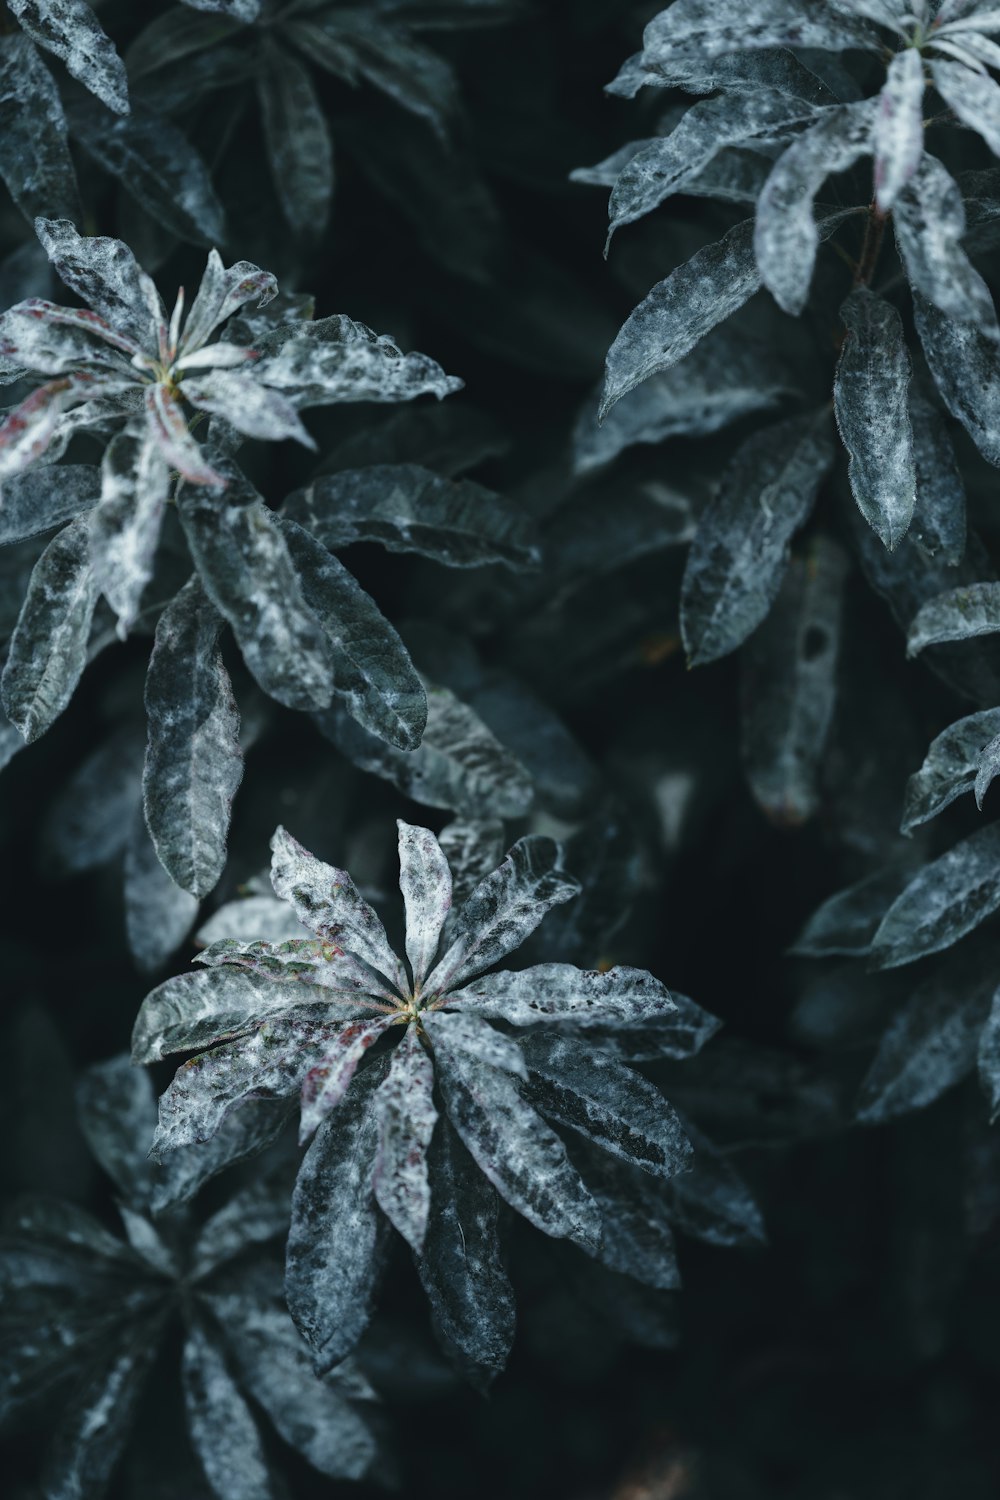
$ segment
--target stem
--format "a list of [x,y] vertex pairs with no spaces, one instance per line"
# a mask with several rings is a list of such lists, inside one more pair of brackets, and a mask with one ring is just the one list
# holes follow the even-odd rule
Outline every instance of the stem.
[[888,215],[880,211],[874,199],[869,207],[869,215],[866,225],[864,241],[854,280],[854,286],[870,286],[881,251]]

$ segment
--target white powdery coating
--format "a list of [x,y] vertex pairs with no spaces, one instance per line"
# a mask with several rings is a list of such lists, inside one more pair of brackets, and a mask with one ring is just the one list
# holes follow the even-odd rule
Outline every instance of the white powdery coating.
[[119,332],[133,338],[139,346],[152,356],[157,353],[157,326],[149,305],[148,282],[129,247],[122,240],[100,236],[81,236],[70,220],[37,218],[34,229],[54,268],[62,281]]
[[916,290],[913,298],[915,323],[924,353],[938,389],[949,412],[963,424],[987,461],[1000,466],[1000,358],[993,326],[987,325],[985,333],[975,325],[944,314]]
[[393,402],[409,400],[430,393],[441,399],[463,387],[463,380],[447,376],[435,361],[419,353],[404,355],[389,341],[370,336],[323,342],[322,323],[311,325],[312,333],[298,333],[287,340],[276,354],[263,356],[254,370],[260,382],[284,392],[297,407],[345,401]]
[[1000,990],[993,997],[989,1015],[981,1033],[978,1054],[978,1064],[980,1083],[989,1100],[991,1115],[991,1122],[995,1122],[1000,1109]]
[[1000,631],[1000,583],[983,582],[962,586],[937,595],[921,607],[911,623],[907,639],[907,655],[911,657],[933,644],[968,639]]
[[907,833],[935,816],[960,796],[973,789],[977,782],[977,769],[1000,731],[1000,707],[971,714],[950,725],[931,742],[921,768],[909,777],[906,788],[901,831]]
[[406,923],[406,953],[411,969],[414,990],[418,991],[436,954],[444,925],[452,906],[452,881],[448,860],[431,830],[411,825],[398,818],[400,876],[399,882],[404,904]]
[[891,906],[876,933],[872,946],[872,961],[877,968],[897,967],[950,946],[1000,908],[1000,823],[982,828],[924,867]]
[[548,963],[520,971],[500,971],[486,975],[471,985],[450,993],[446,1004],[466,1007],[485,1017],[502,1020],[519,1027],[565,1021],[577,1026],[613,1026],[636,1027],[675,1014],[676,1008],[666,986],[646,971],[618,965],[605,972],[585,971],[568,964]]
[[932,74],[936,88],[960,120],[979,134],[994,154],[1000,154],[1000,88],[995,80],[954,62],[935,60],[932,64]]
[[509,1073],[524,1080],[527,1076],[527,1070],[518,1042],[493,1028],[481,1015],[459,1011],[424,1012],[423,1021],[432,1045],[441,1044],[449,1054],[461,1053],[480,1064]]
[[182,1378],[189,1435],[195,1451],[212,1489],[218,1495],[238,1495],[241,1500],[276,1500],[256,1421],[229,1371],[218,1343],[201,1319],[190,1323],[182,1360]]
[[302,1083],[299,1140],[301,1145],[310,1138],[318,1126],[342,1100],[366,1052],[373,1046],[392,1023],[391,1016],[351,1023],[336,1035],[318,1062],[306,1073]]
[[898,194],[917,170],[923,150],[923,105],[924,83],[923,60],[917,48],[907,47],[893,57],[879,99],[879,108],[873,131],[876,195],[879,207],[884,213],[890,210]]
[[925,152],[917,171],[895,203],[894,224],[897,242],[911,284],[942,312],[959,320],[975,324],[980,335],[1000,341],[1000,331],[990,290],[971,263],[961,243],[966,231],[966,213],[961,190],[939,160]]
[[102,484],[100,503],[92,513],[90,537],[91,560],[97,585],[118,616],[118,634],[123,639],[138,615],[142,594],[151,577],[163,514],[170,487],[170,472],[165,458],[149,435],[124,432],[115,437],[105,451],[101,472]]
[[[260,439],[276,441],[291,438],[314,450],[316,445],[302,423],[294,406],[277,392],[269,389],[247,375],[216,367],[203,377],[185,376],[182,389],[185,399],[197,408],[222,417],[240,432]],[[208,346],[202,353],[210,355],[214,346]]]
[[9,0],[9,7],[29,36],[63,61],[69,72],[111,109],[120,114],[127,114],[129,107],[127,78],[125,67],[114,46],[101,27],[90,5],[84,0]]
[[389,1073],[375,1095],[375,1106],[378,1122],[378,1145],[373,1174],[373,1187],[376,1199],[387,1218],[418,1254],[423,1250],[431,1203],[431,1188],[428,1171],[427,1153],[438,1117],[433,1100],[434,1066],[415,1028],[410,1026],[392,1056]]
[[260,939],[262,934],[267,933],[271,942],[278,943],[285,940],[307,938],[310,934],[287,903],[279,898],[267,895],[253,895],[222,904],[201,926],[196,933],[196,941],[205,947],[225,939],[243,943]]
[[852,46],[874,50],[882,46],[879,35],[859,19],[853,18],[847,9],[827,0],[679,0],[653,19],[645,29],[643,60],[651,66],[694,58],[708,60],[743,48],[802,47],[840,51]]
[[228,967],[188,972],[165,981],[146,996],[134,1026],[132,1041],[134,1062],[157,1061],[170,1052],[193,1049],[224,1037],[248,1031],[270,1016],[323,999],[322,991],[312,986],[301,985],[292,980],[282,985],[271,976]]

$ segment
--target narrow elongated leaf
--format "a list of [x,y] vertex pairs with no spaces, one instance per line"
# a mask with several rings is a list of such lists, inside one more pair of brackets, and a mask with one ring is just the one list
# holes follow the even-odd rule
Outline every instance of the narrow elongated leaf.
[[192,1280],[200,1280],[212,1274],[218,1267],[225,1265],[251,1246],[264,1244],[286,1233],[289,1219],[289,1207],[285,1183],[280,1172],[268,1174],[266,1169],[250,1183],[232,1196],[200,1226],[191,1258],[189,1274]]
[[165,981],[147,995],[140,1009],[132,1034],[132,1062],[148,1064],[176,1051],[191,1050],[215,1040],[249,1032],[266,1017],[326,997],[317,990],[312,993],[293,981],[286,985],[275,982],[274,977],[226,967],[185,973]]
[[593,1253],[596,1259],[610,1270],[662,1291],[674,1291],[681,1285],[669,1213],[670,1201],[666,1185],[662,1180],[651,1181],[648,1174],[597,1148],[581,1137],[571,1146],[571,1155],[591,1189],[601,1210],[604,1226],[602,1242]]
[[916,327],[926,359],[944,403],[953,416],[962,423],[988,462],[1000,467],[1000,351],[989,324],[984,332],[972,324],[946,314],[916,291],[913,300]]
[[818,121],[786,150],[775,165],[758,200],[753,246],[761,278],[783,310],[796,316],[802,312],[808,297],[820,234],[815,221],[813,202],[826,177],[846,170],[869,150],[878,108],[878,100],[867,100],[829,107]]
[[384,1065],[368,1067],[318,1131],[304,1158],[294,1192],[286,1264],[286,1294],[291,1315],[311,1349],[316,1370],[325,1375],[351,1351],[369,1321],[385,1252],[387,1225],[375,1203],[372,1182],[379,1137],[375,1092],[385,1075]]
[[811,957],[827,957],[835,955],[859,956],[868,952],[877,929],[888,908],[908,882],[911,873],[907,865],[900,864],[879,870],[829,897],[809,918],[789,951],[797,955]]
[[811,413],[762,430],[742,445],[723,474],[720,490],[701,518],[685,569],[681,600],[681,629],[690,665],[701,665],[735,650],[764,619],[780,588],[792,535],[806,520],[835,456],[828,415]]
[[156,322],[150,305],[158,300],[151,293],[151,284],[127,245],[121,240],[98,236],[82,236],[69,219],[42,218],[35,223],[36,233],[60,279],[112,327],[122,333],[129,334],[149,353],[156,353]]
[[415,751],[419,745],[429,716],[425,690],[400,636],[348,570],[319,542],[293,521],[278,517],[274,521],[285,543],[306,606],[325,632],[332,673],[332,687],[362,728],[403,751]]
[[876,968],[893,968],[951,946],[1000,908],[1000,824],[992,824],[975,832],[935,860],[924,866],[888,910],[872,942],[872,961]]
[[206,597],[198,578],[192,578],[160,616],[146,679],[145,694],[148,740],[143,781],[144,814],[157,855],[174,882],[199,898],[216,885],[224,866],[231,805],[242,776],[243,761],[239,738],[239,718],[229,679],[217,644],[221,618]]
[[255,377],[287,395],[298,408],[344,401],[398,402],[433,393],[439,400],[461,388],[465,382],[445,375],[439,364],[420,353],[403,354],[392,341],[345,317],[333,317],[299,325],[274,354],[265,352],[255,368]]
[[938,558],[947,565],[955,566],[962,561],[966,544],[966,494],[947,426],[941,414],[910,387],[910,417],[917,488],[917,498],[909,533],[916,545],[930,558]]
[[95,465],[75,464],[46,466],[10,476],[4,480],[0,500],[0,545],[14,543],[72,519],[97,504],[101,490],[101,472]]
[[247,303],[257,298],[257,308],[265,307],[277,294],[278,288],[275,276],[246,261],[240,261],[226,269],[217,250],[212,248],[195,298],[186,316],[179,351],[182,356],[199,350],[206,344],[212,332]]
[[299,1142],[300,1146],[311,1138],[317,1127],[343,1099],[359,1066],[368,1050],[377,1042],[392,1022],[391,1017],[381,1017],[352,1022],[335,1035],[320,1060],[306,1072],[302,1085]]
[[400,877],[400,888],[403,896],[406,921],[406,953],[411,969],[414,992],[418,992],[436,955],[442,931],[452,905],[452,879],[448,859],[431,830],[411,825],[398,818]]
[[515,1317],[514,1294],[502,1261],[497,1225],[498,1205],[497,1191],[471,1160],[447,1119],[437,1125],[429,1150],[431,1197],[423,1254],[417,1258],[417,1269],[431,1308],[436,1333],[446,1348],[456,1354],[461,1364],[485,1384],[504,1368],[513,1341]]
[[987,791],[1000,770],[1000,734],[997,734],[980,752],[976,770],[974,791],[977,805],[981,811]]
[[329,214],[334,178],[332,144],[324,113],[306,66],[279,46],[265,49],[265,66],[257,80],[261,117],[272,177],[284,216],[296,236],[314,240],[323,233]]
[[126,934],[131,953],[141,971],[149,974],[160,968],[182,944],[194,925],[198,910],[198,898],[176,883],[161,864],[149,835],[140,806],[134,816],[125,855],[124,895]]
[[644,34],[644,58],[657,65],[710,60],[744,48],[797,47],[839,51],[852,46],[873,50],[881,49],[883,39],[865,20],[847,15],[844,7],[818,0],[771,0],[748,7],[742,0],[677,0],[648,24]]
[[1000,87],[992,78],[951,61],[936,59],[930,64],[935,88],[961,121],[979,134],[994,154],[1000,155]]
[[471,481],[445,479],[416,464],[375,464],[362,469],[350,469],[317,478],[307,488],[293,493],[286,502],[285,513],[306,528],[325,546],[334,551],[357,542],[375,542],[392,552],[415,552],[451,567],[472,567],[498,563],[518,571],[539,565],[540,555],[531,520],[516,504]]
[[474,1013],[451,1010],[444,1012],[433,1007],[422,1014],[422,1022],[432,1042],[443,1036],[448,1051],[453,1054],[462,1053],[476,1063],[499,1069],[519,1078],[527,1079],[527,1070],[518,1041],[493,1027],[482,1017]]
[[9,0],[9,7],[28,36],[65,63],[67,70],[109,108],[122,116],[129,111],[128,83],[125,67],[112,42],[104,32],[90,4],[85,0]]
[[272,1482],[256,1422],[229,1369],[220,1346],[205,1322],[199,1319],[189,1326],[182,1359],[182,1375],[188,1430],[196,1454],[213,1492],[222,1500],[277,1500],[278,1491]]
[[90,626],[98,594],[90,563],[89,517],[86,513],[65,527],[48,545],[34,568],[22,609],[12,637],[0,687],[4,711],[29,744],[39,737],[67,706],[85,666]]
[[427,1020],[431,1027],[437,1074],[450,1121],[480,1169],[509,1204],[543,1232],[557,1238],[567,1237],[589,1249],[601,1241],[601,1217],[596,1203],[569,1160],[564,1144],[524,1099],[517,1080],[508,1072],[478,1061],[467,1052],[450,1044],[449,1029],[434,1015]]
[[151,1198],[151,1208],[155,1214],[187,1202],[196,1195],[204,1184],[231,1165],[259,1154],[276,1141],[289,1121],[294,1110],[292,1098],[251,1098],[226,1116],[219,1130],[209,1140],[171,1151],[161,1162],[154,1164]]
[[995,1122],[1000,1110],[1000,989],[993,994],[989,1012],[980,1034],[977,1060],[980,1082],[989,1102],[991,1123]]
[[879,95],[879,107],[873,130],[876,196],[879,208],[884,213],[891,209],[897,196],[918,168],[923,150],[923,110],[924,76],[922,55],[917,48],[907,47],[896,53],[889,65],[886,81]]
[[670,994],[661,982],[645,971],[618,965],[604,972],[581,970],[570,964],[546,963],[520,971],[501,971],[488,974],[462,989],[449,991],[447,1005],[461,1006],[488,1018],[502,1020],[518,1027],[567,1022],[576,1027],[638,1027],[668,1018],[677,1011]]
[[[447,859],[451,871],[453,911],[460,907],[482,879],[500,864],[504,851],[504,829],[500,819],[476,820],[455,819],[447,824],[438,836],[438,842]],[[445,929],[450,933],[451,911]]]
[[562,869],[560,846],[546,836],[532,835],[517,840],[500,865],[480,882],[454,916],[450,946],[428,978],[425,989],[428,993],[450,990],[501,960],[528,938],[551,907],[571,899],[580,890],[579,884]]
[[[183,390],[184,398],[198,409],[222,418],[239,432],[249,436],[270,441],[294,439],[313,451],[316,446],[291,402],[279,394],[258,383],[241,371],[214,367],[204,375],[185,375]],[[213,345],[199,352],[208,360],[218,360],[217,346]],[[198,357],[197,352],[188,357],[188,369]]]
[[908,403],[911,369],[901,319],[895,307],[859,285],[840,308],[847,331],[837,366],[834,387],[834,405],[839,432],[849,455],[849,478],[853,495],[862,514],[888,549],[893,550],[908,530],[916,502],[916,473]]
[[994,633],[1000,630],[1000,583],[985,582],[972,584],[949,590],[931,599],[919,609],[912,622],[907,637],[907,655],[913,657],[928,646],[943,642],[960,641]]
[[96,584],[118,616],[117,632],[123,640],[138,616],[143,591],[152,576],[162,519],[170,488],[169,464],[147,431],[125,432],[116,435],[106,449],[102,463],[100,504],[92,512],[90,530],[91,563]]
[[932,741],[921,769],[908,778],[901,831],[907,833],[934,817],[959,797],[975,787],[982,756],[1000,731],[1000,709],[990,709],[969,715],[952,724]]
[[893,222],[900,253],[912,286],[943,313],[958,320],[976,325],[981,335],[1000,341],[1000,331],[991,293],[983,279],[973,267],[961,243],[966,233],[967,219],[961,189],[939,160],[925,151],[914,175],[896,202]]
[[430,1055],[424,1047],[415,1026],[410,1026],[393,1054],[388,1075],[377,1091],[375,1102],[379,1125],[379,1142],[373,1177],[374,1194],[381,1210],[418,1255],[423,1251],[431,1204],[431,1192],[427,1155],[438,1116],[433,1100],[434,1070]]
[[0,174],[19,210],[31,221],[38,213],[82,214],[73,164],[68,147],[65,116],[56,84],[32,42],[25,36],[10,32],[0,37]]

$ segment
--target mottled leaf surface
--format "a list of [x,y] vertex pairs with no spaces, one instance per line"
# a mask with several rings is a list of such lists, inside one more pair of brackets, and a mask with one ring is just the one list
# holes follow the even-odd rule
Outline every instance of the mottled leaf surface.
[[100,497],[101,485],[100,471],[95,465],[75,464],[37,468],[9,476],[3,482],[0,504],[0,545],[14,543],[71,520],[95,505]]
[[925,152],[914,175],[895,203],[893,222],[899,251],[912,286],[941,312],[962,322],[976,324],[981,335],[1000,341],[1000,332],[990,290],[972,265],[961,243],[968,225],[961,189],[938,159]]
[[877,968],[893,968],[951,946],[1000,908],[1000,824],[992,824],[973,833],[935,860],[925,865],[888,910],[875,936],[872,948],[872,961]]
[[945,314],[918,291],[913,298],[915,323],[922,347],[939,392],[948,410],[966,429],[987,461],[1000,467],[1000,351],[991,327],[982,330],[970,323]]
[[961,562],[966,547],[966,493],[946,423],[940,412],[921,397],[910,385],[910,418],[916,479],[916,503],[909,534],[918,547],[928,556],[953,566]]
[[39,213],[56,213],[77,216],[81,213],[73,163],[68,147],[65,116],[56,83],[31,41],[25,36],[10,32],[0,37],[0,175],[18,208],[29,220]]
[[199,1320],[189,1325],[182,1358],[182,1378],[188,1429],[195,1452],[214,1494],[227,1500],[276,1500],[278,1491],[272,1482],[257,1423],[231,1372],[217,1338],[204,1321]]
[[972,584],[950,590],[931,599],[921,607],[912,621],[907,638],[907,655],[912,657],[931,645],[952,641],[960,641],[1000,631],[1000,583],[985,582]]
[[406,924],[406,953],[410,966],[415,991],[421,987],[436,954],[444,925],[452,906],[452,880],[448,860],[437,839],[430,830],[409,824],[399,819],[397,825],[399,837],[400,887],[403,896]]
[[145,973],[152,973],[162,966],[181,945],[192,929],[198,913],[198,898],[175,882],[161,864],[149,835],[141,808],[136,808],[125,853],[124,892],[126,934],[130,951],[139,969]]
[[429,1053],[425,1048],[415,1027],[410,1025],[392,1056],[388,1073],[374,1098],[378,1122],[378,1146],[373,1175],[373,1191],[383,1213],[418,1255],[423,1251],[432,1200],[427,1155],[439,1115],[433,1101],[434,1067]]
[[266,48],[265,65],[257,80],[260,114],[273,182],[285,218],[297,237],[314,240],[322,233],[328,218],[334,183],[333,147],[324,112],[307,67],[279,45]]
[[872,141],[875,159],[875,184],[878,206],[883,213],[889,211],[901,190],[917,170],[923,150],[923,108],[924,76],[922,55],[916,48],[902,48],[891,60],[879,98],[879,106],[874,125]]
[[906,789],[901,831],[907,833],[936,816],[958,798],[975,788],[982,755],[1000,732],[1000,709],[988,709],[969,715],[950,725],[932,741],[921,768],[910,777]]
[[90,546],[93,571],[98,586],[118,616],[118,632],[123,639],[137,618],[143,593],[152,575],[163,515],[170,488],[170,473],[167,461],[147,433],[123,432],[114,437],[103,454],[101,498],[91,517]]
[[63,61],[70,73],[112,110],[121,115],[129,113],[129,101],[126,71],[113,43],[104,32],[90,4],[83,0],[9,0],[9,7],[29,37]]
[[466,1007],[487,1018],[501,1020],[518,1027],[567,1022],[579,1027],[638,1027],[671,1017],[676,1008],[669,992],[662,983],[646,971],[617,965],[605,972],[581,970],[570,964],[546,963],[525,970],[493,972],[460,989],[449,991],[447,1004]]
[[888,908],[908,882],[910,872],[905,864],[876,871],[831,896],[815,911],[802,928],[790,950],[793,954],[809,957],[827,957],[837,955],[859,956],[867,953],[877,929]]

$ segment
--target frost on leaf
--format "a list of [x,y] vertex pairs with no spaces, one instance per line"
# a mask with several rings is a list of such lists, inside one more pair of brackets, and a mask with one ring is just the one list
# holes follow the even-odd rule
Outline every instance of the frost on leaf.
[[879,208],[884,213],[890,210],[898,194],[917,170],[923,150],[923,109],[924,75],[922,58],[917,48],[903,48],[893,57],[879,99],[879,107],[873,133],[876,196]]
[[1000,824],[991,824],[965,838],[941,856],[924,866],[888,910],[872,942],[872,961],[877,968],[894,968],[951,946],[1000,908]]
[[896,201],[893,220],[898,247],[911,285],[944,315],[976,325],[981,335],[1000,342],[1000,331],[990,290],[971,263],[961,243],[966,233],[967,217],[961,189],[938,159],[925,152],[917,170]]
[[[988,709],[967,716],[950,725],[934,739],[919,770],[910,776],[906,788],[901,831],[907,833],[933,818],[959,797],[976,788],[981,759],[1000,733],[1000,709]],[[977,789],[977,801],[982,802]]]
[[68,145],[66,121],[56,83],[32,42],[25,36],[7,32],[0,37],[0,175],[18,208],[29,221],[39,212],[54,212],[76,216],[81,214],[75,172]]
[[125,67],[112,42],[104,32],[90,4],[85,0],[9,0],[9,7],[29,37],[65,63],[67,70],[106,105],[118,114],[127,114],[129,109],[128,85]]

